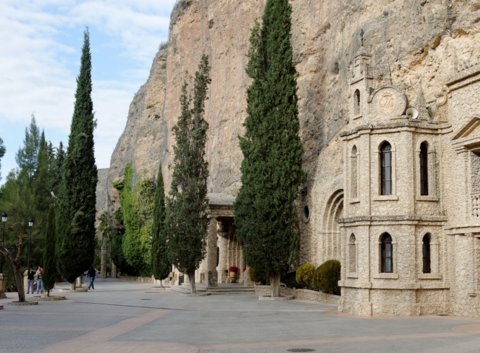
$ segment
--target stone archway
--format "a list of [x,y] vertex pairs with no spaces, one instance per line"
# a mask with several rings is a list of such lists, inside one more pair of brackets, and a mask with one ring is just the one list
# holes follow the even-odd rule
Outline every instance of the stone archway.
[[341,246],[340,227],[338,221],[342,216],[343,212],[343,207],[344,193],[343,189],[339,189],[332,194],[326,203],[325,206],[323,218],[321,238],[319,242],[319,249],[320,262],[322,263],[330,259],[341,260]]

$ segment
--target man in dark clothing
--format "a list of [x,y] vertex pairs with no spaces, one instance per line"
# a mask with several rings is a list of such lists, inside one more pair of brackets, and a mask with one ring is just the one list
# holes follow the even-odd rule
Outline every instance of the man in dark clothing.
[[88,289],[94,289],[94,282],[96,274],[96,271],[93,265],[89,268],[88,273],[89,278],[90,276],[90,283],[88,287]]
[[34,291],[34,282],[35,272],[32,268],[28,268],[27,273],[27,294],[32,293],[33,295]]

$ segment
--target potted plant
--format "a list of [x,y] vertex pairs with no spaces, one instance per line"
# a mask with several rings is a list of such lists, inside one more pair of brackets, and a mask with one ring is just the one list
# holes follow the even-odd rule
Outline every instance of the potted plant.
[[231,265],[228,267],[229,277],[234,278],[236,278],[237,277],[238,267],[234,265]]

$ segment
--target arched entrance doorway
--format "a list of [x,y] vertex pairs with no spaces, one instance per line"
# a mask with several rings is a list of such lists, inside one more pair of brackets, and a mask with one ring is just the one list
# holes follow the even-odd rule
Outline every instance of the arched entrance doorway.
[[341,246],[340,227],[338,221],[342,216],[343,212],[343,204],[344,194],[343,189],[339,189],[332,194],[326,203],[323,217],[322,232],[318,252],[319,250],[320,264],[330,259],[341,260]]

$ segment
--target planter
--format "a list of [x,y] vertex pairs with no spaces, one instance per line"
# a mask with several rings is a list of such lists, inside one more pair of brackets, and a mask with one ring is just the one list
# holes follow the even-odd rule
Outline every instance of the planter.
[[0,272],[0,299],[8,298],[6,296],[6,277],[2,274]]
[[236,283],[237,279],[237,272],[235,271],[229,271],[228,274],[227,282],[230,283]]

